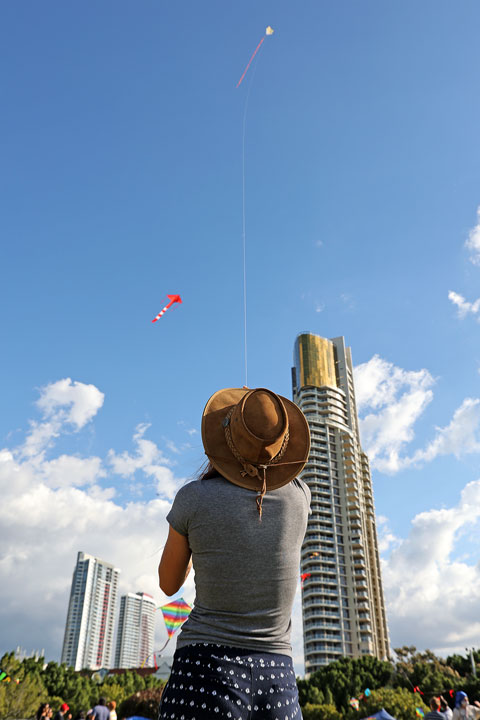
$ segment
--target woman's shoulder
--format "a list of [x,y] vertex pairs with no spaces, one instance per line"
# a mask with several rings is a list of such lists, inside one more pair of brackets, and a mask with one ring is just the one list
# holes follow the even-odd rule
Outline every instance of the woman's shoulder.
[[295,488],[304,493],[308,501],[308,503],[310,503],[311,497],[311,492],[309,487],[301,478],[297,477],[292,481],[292,484]]
[[205,479],[194,479],[180,487],[176,494],[179,499],[185,499],[198,496],[199,494],[203,494],[210,489],[214,489],[220,483],[226,484],[231,484],[221,476],[219,475]]

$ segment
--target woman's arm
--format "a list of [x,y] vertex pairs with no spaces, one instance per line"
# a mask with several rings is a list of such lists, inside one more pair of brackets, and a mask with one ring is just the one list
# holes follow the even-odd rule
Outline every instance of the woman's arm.
[[160,589],[167,595],[170,596],[177,592],[183,585],[190,571],[192,565],[191,556],[191,552],[187,538],[176,531],[170,525],[169,533],[158,569]]

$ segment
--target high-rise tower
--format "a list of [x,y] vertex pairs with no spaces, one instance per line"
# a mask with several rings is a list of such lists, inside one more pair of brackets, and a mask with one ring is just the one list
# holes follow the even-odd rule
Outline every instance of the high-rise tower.
[[74,667],[75,671],[85,668],[97,669],[104,667],[111,668],[111,661],[119,570],[112,565],[85,553],[79,551],[73,576],[62,653],[61,662]]
[[143,663],[146,668],[153,666],[153,659],[149,658],[154,649],[155,614],[156,606],[152,596],[141,592],[127,594],[121,597],[120,609],[115,658],[115,668],[139,668]]
[[302,479],[309,485],[312,495],[312,509],[302,550],[301,571],[303,578],[302,600],[305,664],[306,674],[343,656],[356,657],[369,654],[385,660],[389,655],[389,642],[379,560],[373,493],[368,459],[360,445],[350,348],[346,348],[343,337],[328,339],[309,333],[302,333],[296,338],[292,373],[293,397],[306,416],[311,432],[311,449],[309,460],[302,473]]

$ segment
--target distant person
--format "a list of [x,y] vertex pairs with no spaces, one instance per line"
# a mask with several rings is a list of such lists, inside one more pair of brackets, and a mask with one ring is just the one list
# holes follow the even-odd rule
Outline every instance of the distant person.
[[108,703],[108,708],[110,712],[109,716],[109,720],[117,720],[116,705],[116,701],[113,700]]
[[474,705],[469,705],[468,697],[466,693],[462,691],[457,691],[456,695],[455,706],[452,716],[452,720],[477,720],[480,716],[480,703],[476,700]]
[[439,697],[440,701],[440,711],[444,716],[445,720],[452,720],[453,712],[445,698],[444,699],[443,695]]
[[440,712],[440,708],[441,704],[440,699],[437,695],[431,698],[429,703],[430,711],[425,714],[424,720],[445,720],[445,716]]
[[93,707],[92,712],[95,720],[109,720],[110,716],[110,711],[107,706],[105,698],[101,697],[96,705]]
[[42,703],[39,707],[36,714],[36,720],[46,720],[49,707],[49,703]]
[[54,717],[54,720],[66,720],[66,714],[69,710],[70,709],[68,704],[67,703],[63,703],[60,708],[57,712]]
[[301,714],[293,665],[290,635],[292,606],[299,580],[300,555],[309,513],[311,494],[307,485],[298,476],[308,459],[310,444],[309,426],[300,408],[289,400],[266,389],[231,388],[217,391],[207,403],[202,417],[202,441],[209,463],[199,479],[180,488],[167,517],[170,527],[159,568],[160,589],[168,596],[174,595],[184,583],[193,561],[196,590],[195,604],[179,635],[170,677],[163,692],[158,720],[228,720],[300,720]]

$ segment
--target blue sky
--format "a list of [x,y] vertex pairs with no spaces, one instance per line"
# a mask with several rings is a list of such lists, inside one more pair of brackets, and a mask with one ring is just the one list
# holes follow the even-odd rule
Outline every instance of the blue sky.
[[[244,385],[242,265],[242,122],[248,93],[245,150],[249,386],[267,386],[289,397],[293,343],[298,332],[308,330],[330,338],[343,334],[352,349],[362,419],[362,443],[371,456],[393,645],[434,646],[424,622],[446,582],[452,591],[441,610],[446,630],[439,652],[474,643],[480,629],[471,610],[479,593],[477,497],[479,437],[479,369],[480,191],[478,2],[323,2],[138,2],[105,0],[99,4],[48,2],[5,3],[0,10],[2,92],[0,253],[2,333],[0,443],[6,460],[0,476],[4,500],[4,567],[10,586],[0,613],[11,629],[5,649],[33,643],[58,658],[74,555],[80,548],[122,566],[125,589],[154,589],[155,556],[140,574],[129,548],[142,537],[129,524],[147,513],[145,553],[162,545],[171,493],[203,462],[199,428],[203,404],[218,387]],[[433,538],[431,524],[452,530],[444,557],[428,561],[428,547],[407,590],[412,614],[397,605],[395,588],[404,581],[402,568],[420,525]],[[239,89],[236,83],[268,24],[274,28]],[[34,581],[46,603],[32,618],[30,603],[18,606],[19,593],[35,594]],[[179,293],[184,301],[152,326],[167,293]],[[301,667],[301,636],[297,619],[294,647]],[[100,531],[102,513],[109,517],[107,545]],[[92,501],[99,515],[79,520]],[[456,592],[456,572],[471,593]],[[465,612],[454,625],[455,611],[465,601]],[[424,586],[438,589],[430,600]],[[39,573],[28,580],[32,562]],[[28,623],[44,623],[41,633]],[[120,516],[123,538],[115,530]]]

